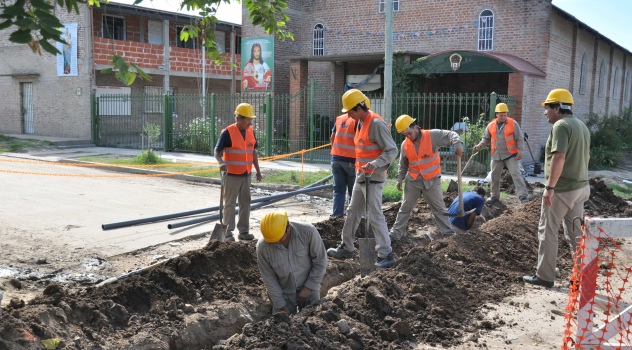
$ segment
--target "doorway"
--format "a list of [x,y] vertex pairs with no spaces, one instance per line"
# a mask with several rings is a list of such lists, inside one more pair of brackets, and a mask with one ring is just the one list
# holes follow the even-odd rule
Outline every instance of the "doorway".
[[34,126],[33,103],[33,83],[27,82],[25,83],[20,83],[22,106],[23,130],[24,134],[34,134]]

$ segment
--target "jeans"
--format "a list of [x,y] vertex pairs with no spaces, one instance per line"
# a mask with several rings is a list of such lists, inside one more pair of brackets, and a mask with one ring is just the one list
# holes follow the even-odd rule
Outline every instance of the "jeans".
[[344,215],[345,203],[347,197],[346,193],[348,192],[348,196],[350,199],[352,192],[355,179],[355,164],[351,162],[332,161],[332,171],[334,183],[333,192],[333,215]]

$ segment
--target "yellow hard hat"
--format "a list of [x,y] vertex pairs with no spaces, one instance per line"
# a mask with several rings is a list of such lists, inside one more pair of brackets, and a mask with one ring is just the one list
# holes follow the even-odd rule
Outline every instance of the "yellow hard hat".
[[495,112],[498,113],[506,113],[508,112],[508,108],[506,104],[504,103],[500,103],[496,105]]
[[255,113],[253,106],[247,103],[242,103],[237,106],[235,110],[235,114],[241,115],[241,116],[249,118],[256,118]]
[[357,106],[359,103],[364,102],[368,109],[370,105],[369,99],[359,90],[355,89],[351,89],[343,94],[342,99],[342,103],[343,107],[342,112],[345,113],[349,110]]
[[[570,109],[570,106],[574,105],[574,101],[571,92],[566,89],[559,88],[551,90],[546,99],[541,105],[544,106],[551,103],[558,103],[562,104],[562,109]],[[567,106],[569,108],[563,108]]]
[[288,217],[286,211],[274,211],[264,215],[260,223],[260,229],[264,239],[266,242],[273,243],[277,242],[284,236],[288,222]]
[[397,132],[401,133],[408,129],[413,122],[417,119],[414,119],[408,115],[402,115],[396,119],[395,125]]

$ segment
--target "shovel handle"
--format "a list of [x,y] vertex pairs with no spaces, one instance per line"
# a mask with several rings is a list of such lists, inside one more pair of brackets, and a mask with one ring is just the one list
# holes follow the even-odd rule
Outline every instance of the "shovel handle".
[[365,237],[369,239],[369,232],[370,228],[369,223],[369,187],[370,183],[371,175],[370,173],[365,173]]
[[220,170],[220,178],[221,182],[220,193],[219,215],[219,220],[221,225],[224,226],[223,221],[223,209],[224,205],[223,200],[225,181],[225,176],[226,176],[224,172]]

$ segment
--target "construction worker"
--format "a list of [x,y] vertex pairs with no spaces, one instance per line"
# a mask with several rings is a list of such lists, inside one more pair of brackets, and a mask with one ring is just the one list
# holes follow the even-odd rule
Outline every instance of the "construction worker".
[[235,123],[222,130],[215,148],[215,157],[220,165],[220,171],[227,173],[224,182],[224,205],[222,222],[227,225],[225,240],[234,242],[233,231],[235,227],[235,211],[236,203],[239,202],[239,219],[237,225],[238,233],[238,239],[246,241],[255,239],[253,235],[249,233],[249,224],[251,197],[250,187],[251,183],[251,172],[254,164],[256,172],[256,181],[260,182],[262,177],[259,166],[256,150],[259,147],[252,128],[252,122],[255,117],[254,109],[250,104],[242,103],[235,108]]
[[588,167],[590,155],[590,132],[584,123],[574,116],[571,109],[574,103],[571,93],[565,89],[553,89],[542,104],[545,108],[544,114],[553,126],[546,143],[545,152],[545,190],[542,196],[541,215],[538,227],[539,248],[536,274],[522,277],[526,283],[548,287],[553,287],[556,274],[556,264],[558,248],[558,234],[560,223],[563,224],[565,236],[569,242],[572,254],[575,254],[577,246],[577,237],[582,234],[581,225],[577,224],[574,219],[584,217],[584,203],[589,199],[590,193],[588,174]]
[[448,209],[448,214],[452,214],[449,219],[453,227],[454,231],[460,234],[465,232],[473,226],[476,219],[482,212],[485,202],[484,198],[487,192],[482,187],[478,187],[470,191],[463,193],[463,210],[466,212],[475,209],[474,211],[466,216],[456,216],[459,212],[459,197],[455,198]]
[[345,210],[345,204],[347,191],[350,200],[355,179],[355,152],[354,139],[356,126],[356,122],[346,114],[337,117],[334,126],[332,130],[331,139],[332,146],[331,151],[331,164],[334,184],[333,191],[333,212],[332,217],[343,217]]
[[406,182],[403,193],[403,200],[395,221],[391,230],[392,239],[398,240],[404,237],[409,219],[419,197],[422,193],[434,217],[436,223],[444,237],[454,236],[455,233],[446,214],[447,210],[444,203],[441,185],[441,176],[440,157],[438,149],[445,146],[453,146],[455,154],[461,156],[463,152],[463,143],[458,134],[454,131],[434,129],[430,130],[422,130],[409,115],[401,115],[395,122],[396,130],[405,137],[401,147],[398,175],[397,189],[402,191],[402,183],[405,178]]
[[[330,257],[341,258],[354,258],[354,249],[355,233],[360,223],[362,216],[365,215],[376,241],[377,260],[375,266],[379,268],[387,268],[396,265],[396,260],[393,254],[385,218],[382,209],[382,192],[386,176],[386,170],[397,155],[396,145],[386,124],[382,117],[369,109],[369,99],[360,91],[356,89],[350,89],[342,95],[342,112],[347,114],[359,124],[354,139],[356,161],[355,163],[356,177],[351,198],[342,232],[342,240],[338,247],[328,249],[327,253]],[[369,186],[369,196],[367,199],[365,185]],[[366,184],[367,175],[371,180]]]
[[518,123],[513,119],[507,116],[508,108],[505,103],[498,103],[495,109],[496,118],[488,124],[482,140],[473,149],[478,152],[483,147],[491,143],[491,195],[487,202],[490,205],[499,201],[500,197],[500,187],[501,175],[504,167],[506,166],[513,180],[517,194],[521,202],[525,203],[528,202],[528,192],[525,181],[521,174],[519,161],[522,159],[522,150],[524,150],[524,140],[522,132]]
[[320,291],[321,283],[326,271],[327,257],[324,244],[318,231],[310,224],[289,222],[287,213],[283,211],[274,211],[264,215],[260,225],[262,236],[257,243],[256,250],[258,267],[275,311],[295,314],[298,308],[302,308],[320,299]]

